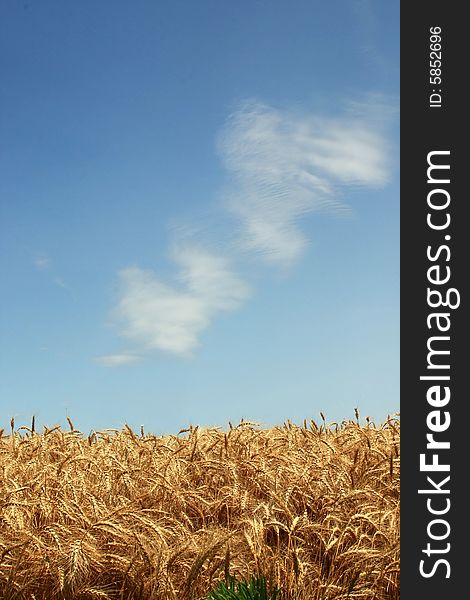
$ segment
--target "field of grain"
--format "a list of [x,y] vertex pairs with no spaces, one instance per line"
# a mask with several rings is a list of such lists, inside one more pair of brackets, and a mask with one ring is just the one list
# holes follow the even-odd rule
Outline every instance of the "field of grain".
[[120,599],[125,600],[201,600],[229,574],[243,580],[256,573],[282,589],[280,600],[399,600],[399,417],[392,417],[380,425],[351,421],[330,425],[307,422],[301,426],[290,423],[268,429],[244,422],[225,430],[194,427],[177,435],[157,436],[130,430],[97,432],[87,436],[74,429],[46,428],[40,434],[29,428],[14,429],[0,438],[0,597],[4,600]]

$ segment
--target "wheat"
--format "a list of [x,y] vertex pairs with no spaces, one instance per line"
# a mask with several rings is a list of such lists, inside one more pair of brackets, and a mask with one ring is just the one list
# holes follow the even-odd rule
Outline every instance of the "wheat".
[[248,578],[252,574],[266,575],[271,585],[282,587],[282,600],[399,600],[399,523],[400,421],[396,415],[378,427],[369,420],[363,428],[357,419],[328,425],[322,413],[322,425],[305,421],[301,427],[290,422],[267,430],[247,420],[224,431],[219,428],[190,427],[173,436],[137,435],[128,425],[121,431],[109,429],[83,437],[69,420],[69,431],[54,426],[39,433],[35,426],[18,429],[0,437],[0,589],[0,597],[14,595],[41,600],[83,600],[95,598],[130,600],[204,599],[219,580],[227,577]]

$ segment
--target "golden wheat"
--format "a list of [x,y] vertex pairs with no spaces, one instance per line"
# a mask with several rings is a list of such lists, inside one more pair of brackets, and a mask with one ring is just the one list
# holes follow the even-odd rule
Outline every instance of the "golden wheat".
[[108,430],[84,437],[69,420],[70,432],[57,427],[37,433],[34,426],[13,431],[0,439],[0,596],[6,600],[75,600],[97,598],[113,600],[195,600],[205,598],[211,589],[229,574],[241,579],[257,574],[266,575],[270,584],[281,587],[283,600],[399,600],[399,418],[393,417],[379,427],[370,422],[362,427],[357,420],[327,426],[322,415],[323,424],[308,423],[264,429],[247,421],[226,431],[193,427],[176,435],[160,436],[134,432],[127,424],[122,431]]

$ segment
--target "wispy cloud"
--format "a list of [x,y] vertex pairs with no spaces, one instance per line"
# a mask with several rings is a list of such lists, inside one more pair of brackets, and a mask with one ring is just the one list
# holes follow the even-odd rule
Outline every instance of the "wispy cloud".
[[45,273],[50,281],[67,292],[73,300],[77,300],[75,294],[72,288],[64,281],[62,277],[54,274],[53,269],[53,264],[51,258],[45,253],[38,253],[33,256],[33,263],[36,269],[41,272]]
[[[229,178],[222,195],[225,216],[230,215],[230,226],[237,241],[229,247],[236,254],[247,253],[275,266],[288,266],[300,258],[309,242],[301,227],[302,221],[308,213],[320,211],[342,214],[350,210],[341,200],[343,187],[355,185],[380,187],[387,183],[389,170],[388,151],[383,125],[390,115],[390,107],[382,98],[370,97],[363,101],[349,104],[343,116],[335,118],[277,109],[255,101],[247,102],[229,118],[218,139],[218,149]],[[172,255],[178,271],[172,281],[163,280],[156,272],[135,266],[124,269],[119,273],[120,290],[112,316],[118,333],[134,343],[141,353],[158,350],[182,357],[190,356],[199,345],[201,335],[220,313],[236,310],[244,303],[250,294],[248,285],[234,270],[223,254],[232,232],[221,234],[220,222],[211,228],[215,214],[206,214],[203,225],[195,220],[174,227],[173,238],[177,240]],[[119,366],[136,362],[137,355],[125,353],[100,356],[95,361],[105,366]],[[212,253],[188,241],[196,237],[219,249],[221,254]]]
[[379,19],[377,13],[378,3],[373,0],[350,0],[349,4],[352,10],[352,15],[351,26],[357,37],[357,48],[363,53],[368,69],[374,68],[383,73],[387,73],[389,78],[392,72],[398,70],[398,62],[387,60],[382,50],[381,36],[382,34],[381,27],[387,27],[388,23],[384,20]]
[[121,287],[119,299],[113,314],[122,335],[146,349],[157,349],[181,356],[189,356],[199,344],[199,336],[219,313],[235,310],[245,301],[249,294],[248,286],[230,269],[227,259],[209,253],[197,248],[176,248],[173,253],[173,257],[180,270],[175,285],[164,282],[153,272],[136,267],[132,267],[122,270],[119,275]]
[[106,367],[118,367],[133,364],[140,361],[142,359],[139,355],[124,353],[118,354],[111,354],[98,356],[94,358],[94,361],[99,364]]
[[61,277],[53,277],[53,282],[59,287],[67,291],[73,300],[77,300],[74,292],[72,288],[63,281]]
[[338,199],[338,185],[358,185],[381,186],[388,180],[388,154],[384,136],[377,126],[377,119],[366,119],[356,108],[341,118],[331,118],[280,110],[252,100],[246,103],[230,117],[219,138],[218,146],[223,162],[231,177],[230,182],[224,192],[224,199],[227,209],[238,218],[240,232],[239,247],[245,251],[255,252],[267,262],[282,265],[290,264],[301,256],[308,242],[299,225],[300,218],[313,211],[343,211],[347,208]]
[[33,257],[33,263],[37,270],[41,271],[45,271],[49,268],[51,263],[50,259],[47,255],[43,254],[38,254]]

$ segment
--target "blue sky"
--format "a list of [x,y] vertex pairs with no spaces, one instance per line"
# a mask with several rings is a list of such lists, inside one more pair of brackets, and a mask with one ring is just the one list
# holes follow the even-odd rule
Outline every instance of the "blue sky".
[[67,415],[81,431],[129,425],[168,434],[192,424],[225,426],[242,418],[269,425],[318,417],[321,410],[331,422],[354,417],[354,408],[378,421],[399,410],[399,3],[362,0],[286,1],[111,1],[5,0],[0,7],[0,227],[2,304],[0,316],[1,427],[14,416],[18,424],[27,424],[34,413],[39,424],[63,424]]

